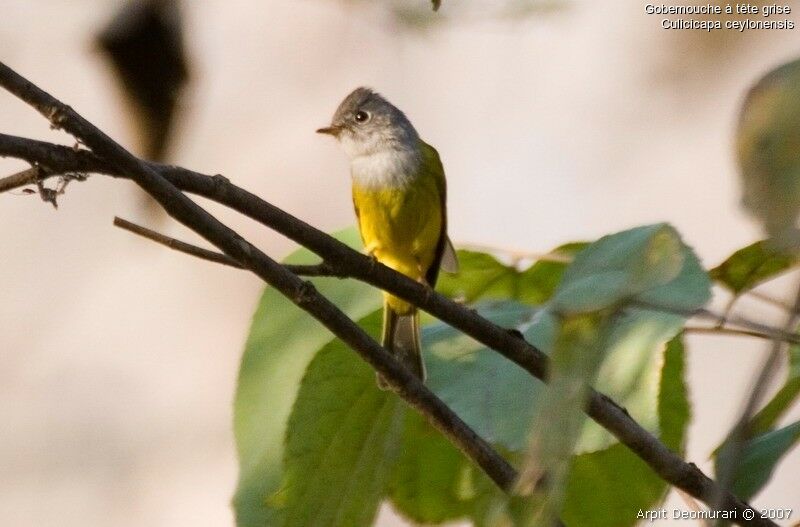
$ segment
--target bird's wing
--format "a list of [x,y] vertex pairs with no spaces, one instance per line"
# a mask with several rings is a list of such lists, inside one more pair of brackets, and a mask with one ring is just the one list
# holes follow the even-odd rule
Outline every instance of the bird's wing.
[[440,267],[448,272],[457,272],[458,267],[456,255],[447,236],[446,180],[444,170],[438,153],[435,148],[422,141],[421,142],[424,160],[423,165],[432,172],[440,198],[441,222],[441,232],[437,243],[434,260],[426,275],[426,280],[431,287],[435,286]]
[[363,245],[366,247],[366,242],[364,238],[362,229],[361,228],[361,217],[360,210],[358,206],[355,194],[355,189],[353,189],[352,199],[358,227],[360,237]]
[[445,237],[445,242],[443,252],[441,258],[440,268],[448,273],[455,274],[459,272],[459,265],[456,251],[449,237]]

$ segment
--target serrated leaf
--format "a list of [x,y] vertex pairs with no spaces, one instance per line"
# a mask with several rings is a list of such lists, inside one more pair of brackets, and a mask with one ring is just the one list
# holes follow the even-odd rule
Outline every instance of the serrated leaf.
[[[577,293],[595,295],[593,299],[577,299],[568,310],[583,309],[596,300],[594,307],[610,305],[625,300],[642,305],[653,305],[653,309],[627,307],[617,318],[610,335],[607,355],[599,373],[595,387],[623,404],[643,426],[651,430],[658,430],[658,414],[655,410],[659,367],[657,355],[652,352],[676,335],[683,327],[686,317],[657,310],[657,306],[664,306],[672,310],[690,312],[704,305],[710,297],[710,281],[693,251],[682,243],[673,228],[661,224],[632,229],[605,237],[583,250],[564,274],[564,278],[550,304],[556,310],[565,309],[563,291],[567,297]],[[607,431],[593,422],[587,420],[578,447],[579,451],[592,451],[607,447],[616,441]],[[631,281],[617,286],[602,286],[608,277],[607,271],[631,276]],[[596,281],[601,285],[594,293],[572,288],[575,283],[592,283]],[[620,296],[604,293],[616,289]],[[642,267],[651,267],[657,271],[643,271]],[[682,264],[675,273],[676,261]],[[679,258],[674,256],[673,251],[681,253]],[[665,264],[656,262],[665,258]]]
[[679,453],[684,451],[685,434],[691,417],[691,411],[684,374],[685,364],[685,350],[682,333],[666,344],[663,354],[663,365],[661,369],[661,377],[658,401],[658,410],[660,437],[663,443],[672,450]]
[[799,263],[797,257],[776,249],[767,240],[762,240],[739,250],[734,253],[718,266],[709,271],[710,277],[737,295],[754,287],[787,271]]
[[[668,489],[666,484],[650,467],[623,445],[617,443],[602,450],[578,455],[574,459],[566,489],[565,505],[560,518],[569,526],[594,527],[625,527],[637,525],[641,518],[637,518],[638,511],[651,509],[657,506],[663,499]],[[661,440],[675,451],[682,452],[690,417],[690,409],[684,375],[685,358],[682,338],[678,336],[668,343],[664,350],[659,386],[658,405],[658,416]]]
[[[445,324],[435,322],[423,328],[423,345],[429,376],[427,384],[483,437],[507,450],[521,452],[527,444],[528,432],[544,386],[526,372],[500,355]],[[620,403],[646,428],[654,432],[659,430],[658,398],[661,360],[658,350],[681,330],[685,319],[680,316],[645,310],[628,310],[617,318],[610,334],[606,357],[594,386]],[[537,309],[515,302],[494,302],[477,305],[477,310],[480,315],[502,326],[519,330],[527,340],[546,352],[552,351],[558,324],[548,310]],[[610,433],[592,421],[586,421],[577,446],[577,452],[589,452],[605,448],[616,441]]]
[[[667,342],[680,332],[686,320],[680,316],[649,310],[629,309],[618,316],[609,338],[610,344],[594,387],[623,405],[639,424],[654,433],[660,429],[658,401],[660,390],[659,383],[663,373],[661,369],[663,361],[659,352]],[[577,452],[589,452],[602,449],[616,442],[612,434],[593,421],[587,419],[577,448]]]
[[[286,438],[284,483],[280,491],[285,527],[313,525],[324,527],[363,527],[371,525],[380,504],[397,451],[404,410],[400,400],[393,393],[377,389],[374,371],[339,340],[334,340],[320,351],[311,362],[304,378],[289,421]],[[380,331],[381,313],[376,312],[359,323],[374,335]]]
[[[564,499],[570,456],[575,451],[581,432],[580,424],[585,420],[582,411],[588,387],[593,384],[603,362],[617,344],[619,348],[641,353],[640,360],[615,363],[634,372],[633,379],[640,378],[643,372],[654,370],[647,366],[653,345],[671,337],[679,331],[684,321],[682,316],[639,309],[622,309],[624,302],[644,299],[648,302],[689,311],[702,305],[709,296],[710,284],[698,261],[672,228],[664,225],[654,225],[607,236],[583,250],[564,274],[562,281],[544,312],[553,311],[558,327],[553,350],[548,390],[543,392],[533,424],[531,446],[522,471],[518,491],[533,493],[530,502],[513,516],[527,525],[548,525],[558,516]],[[682,408],[676,415],[664,415],[661,424],[668,427],[672,417],[682,427]],[[612,386],[618,390],[631,390],[635,384],[625,386],[616,379]],[[608,434],[592,423],[587,423],[583,436],[593,429],[602,434]],[[678,442],[684,434],[673,432],[670,441]],[[665,487],[660,486],[658,494],[649,495],[655,501],[663,494]],[[535,485],[546,474],[546,485]],[[512,502],[506,502],[506,509],[511,515]],[[610,371],[615,375],[619,367],[611,367]],[[678,353],[673,346],[668,352]],[[666,379],[673,376],[666,370]],[[633,514],[631,524],[637,523]]]
[[678,310],[688,304],[695,306],[704,304],[710,296],[710,283],[693,252],[681,242],[679,234],[670,226],[665,223],[640,227],[603,237],[580,252],[566,271],[551,302],[551,308],[560,313],[582,313],[601,310],[626,301],[634,300],[668,306]]
[[[270,498],[278,489],[282,480],[281,468],[286,425],[306,367],[317,352],[332,340],[332,335],[319,323],[271,288],[267,288],[260,301],[252,322],[240,367],[234,410],[235,419],[234,428],[239,464],[239,478],[234,503],[238,527],[260,527],[278,524],[279,514]],[[341,280],[334,278],[320,278],[312,280],[322,293],[331,300],[350,317],[358,320],[380,307],[380,293],[369,286],[350,280]],[[292,263],[315,263],[318,259],[307,250],[299,250],[286,261]],[[358,247],[358,233],[353,229],[340,233],[337,237],[354,247]]]

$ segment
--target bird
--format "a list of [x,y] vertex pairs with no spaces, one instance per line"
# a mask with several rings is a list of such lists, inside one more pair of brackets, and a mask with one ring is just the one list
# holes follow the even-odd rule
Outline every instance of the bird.
[[[453,274],[459,270],[456,253],[447,233],[446,179],[441,159],[435,148],[423,141],[405,114],[381,95],[370,88],[359,87],[346,96],[335,112],[330,125],[316,131],[336,138],[349,159],[352,184],[352,198],[358,225],[365,252],[379,262],[431,288],[435,288],[440,268]],[[425,381],[425,368],[421,350],[419,313],[415,305],[384,291],[381,344],[421,381]],[[378,374],[377,382],[380,389],[390,389],[389,383]]]

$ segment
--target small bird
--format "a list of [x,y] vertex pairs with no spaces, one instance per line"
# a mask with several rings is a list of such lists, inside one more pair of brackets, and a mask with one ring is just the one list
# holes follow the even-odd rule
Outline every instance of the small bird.
[[[366,252],[381,263],[432,288],[436,283],[440,267],[448,272],[457,272],[457,257],[447,235],[446,184],[444,170],[437,151],[422,140],[405,114],[379,94],[366,87],[359,87],[347,96],[336,111],[330,125],[316,131],[334,136],[351,160],[352,196],[361,236]],[[425,371],[420,342],[419,315],[415,306],[384,291],[382,345],[424,382]],[[388,388],[386,381],[378,375],[378,385],[384,389]]]

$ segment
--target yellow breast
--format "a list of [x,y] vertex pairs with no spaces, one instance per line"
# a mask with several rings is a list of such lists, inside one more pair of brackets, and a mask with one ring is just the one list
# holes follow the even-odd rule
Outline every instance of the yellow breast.
[[423,278],[434,261],[437,247],[442,231],[442,211],[441,198],[435,180],[424,176],[411,179],[406,185],[384,188],[380,188],[373,185],[363,186],[354,181],[353,188],[353,199],[359,222],[359,226],[366,250],[384,264],[406,275],[418,280]]

